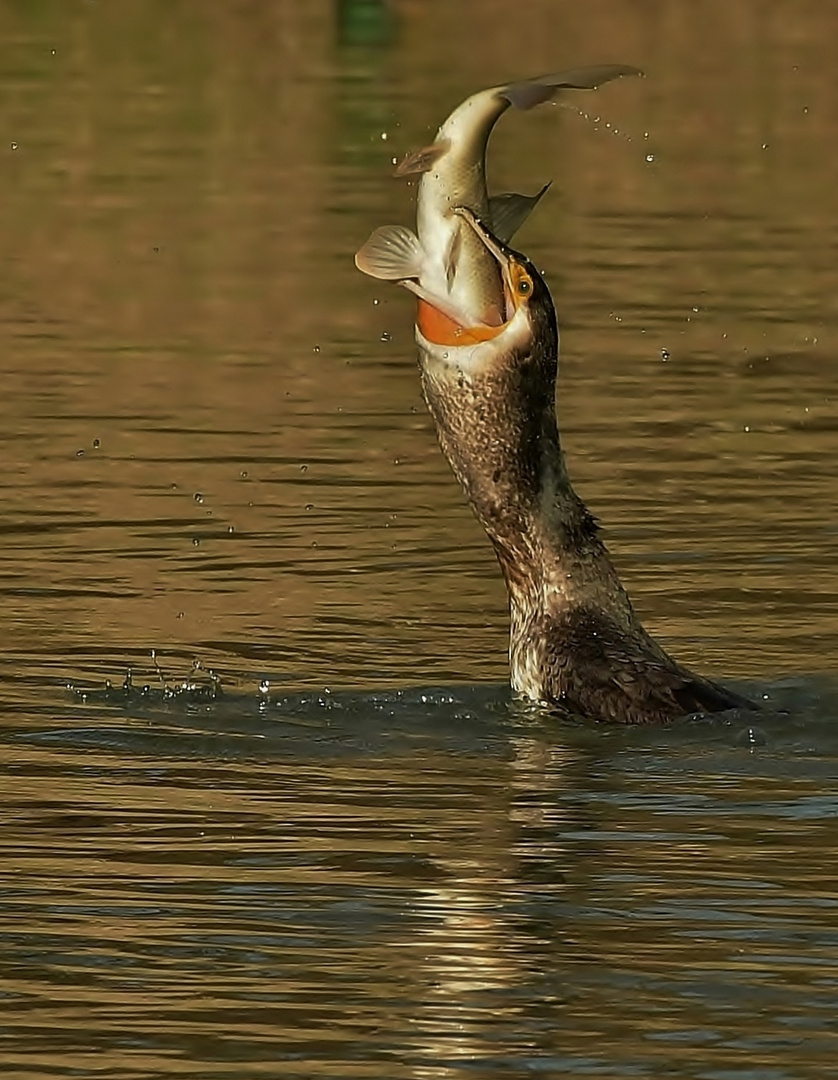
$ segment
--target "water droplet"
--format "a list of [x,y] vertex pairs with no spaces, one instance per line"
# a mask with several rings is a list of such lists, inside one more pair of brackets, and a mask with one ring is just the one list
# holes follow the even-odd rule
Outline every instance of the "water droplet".
[[270,681],[267,679],[261,679],[259,686],[259,691],[263,694],[267,694],[270,690]]
[[235,529],[233,525],[229,525],[227,529],[227,533],[231,535],[235,533]]
[[310,511],[314,509],[314,504],[309,503],[305,505],[305,509],[306,511]]
[[18,149],[18,144],[15,142],[11,142],[10,146],[12,151],[14,151]]
[[768,144],[767,143],[763,143],[762,145],[761,143],[761,148],[764,150],[768,148]]
[[380,340],[383,342],[388,342],[392,340],[392,336],[389,332],[385,331],[380,334]]
[[92,443],[93,448],[95,449],[99,449],[101,445],[99,438],[95,438]]
[[400,465],[400,459],[397,457],[393,459],[393,464],[397,466]]
[[768,741],[766,734],[761,728],[754,726],[749,726],[740,733],[735,741],[741,746],[745,746],[752,748],[766,745]]
[[301,474],[306,472],[308,467],[305,463],[300,466],[300,470]]
[[380,137],[381,141],[387,141],[388,137],[388,133],[385,131],[386,132],[381,132]]
[[380,304],[380,300],[378,298],[374,298],[372,302],[373,306],[377,306]]
[[693,305],[692,310],[694,313],[698,313],[700,311],[699,307]]
[[661,357],[663,361],[667,361],[670,357],[670,351],[664,348],[665,349],[661,349]]
[[749,433],[750,432],[750,428],[749,425],[745,425],[743,429],[745,433]]
[[654,161],[654,154],[650,153],[646,154],[645,159],[648,163],[650,163]]
[[193,495],[195,503],[202,504],[204,501],[204,497],[202,493],[198,492]]
[[240,473],[240,478],[242,479],[246,479],[248,478],[248,474],[247,470],[242,470]]
[[316,344],[313,348],[313,352],[315,353],[319,353],[320,351],[320,346]]
[[76,451],[76,457],[80,457],[84,456],[85,452],[84,449],[80,449]]
[[200,540],[197,538],[193,538],[192,542],[193,546],[198,547],[200,544]]

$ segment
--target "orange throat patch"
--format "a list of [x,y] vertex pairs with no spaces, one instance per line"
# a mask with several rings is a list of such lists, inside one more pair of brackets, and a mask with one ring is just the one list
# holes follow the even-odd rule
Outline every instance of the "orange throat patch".
[[494,327],[486,326],[464,327],[426,301],[418,299],[416,323],[423,336],[429,341],[435,344],[453,346],[476,344],[497,337],[507,324]]

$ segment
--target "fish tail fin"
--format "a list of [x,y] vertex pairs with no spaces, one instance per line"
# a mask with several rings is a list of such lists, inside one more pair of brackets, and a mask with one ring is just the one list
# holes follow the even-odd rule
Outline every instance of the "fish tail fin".
[[527,110],[551,99],[563,89],[575,89],[592,90],[606,82],[625,75],[643,75],[639,68],[628,65],[619,65],[614,64],[581,67],[514,83],[503,88],[499,91],[516,109]]

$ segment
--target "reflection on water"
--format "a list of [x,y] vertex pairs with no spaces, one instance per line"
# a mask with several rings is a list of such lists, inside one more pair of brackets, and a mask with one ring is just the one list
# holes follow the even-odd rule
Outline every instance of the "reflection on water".
[[37,1077],[105,1067],[118,1075],[295,1075],[385,1075],[395,1065],[407,1075],[444,1077],[517,1073],[651,1075],[677,1061],[681,1075],[828,1076],[838,995],[835,879],[822,857],[831,847],[838,804],[831,786],[838,750],[834,731],[815,720],[766,719],[756,751],[735,722],[680,726],[665,732],[589,731],[515,714],[505,693],[439,690],[410,693],[240,699],[201,708],[77,705],[32,716],[16,738],[2,738],[7,777],[4,820],[4,1065]]
[[[47,0],[0,9],[2,284],[0,291],[0,583],[8,632],[0,680],[2,1069],[9,1077],[316,1076],[686,1075],[714,1080],[797,1080],[830,1075],[836,983],[834,686],[829,676],[838,644],[835,558],[835,158],[835,15],[825,7],[605,2],[597,9],[533,0],[520,20],[500,0],[217,5],[76,4]],[[736,721],[649,733],[575,729],[517,711],[505,691],[505,597],[490,553],[437,449],[412,362],[411,299],[355,273],[351,255],[375,224],[411,220],[413,191],[389,178],[390,160],[423,143],[465,93],[510,77],[602,60],[638,63],[649,77],[501,123],[492,145],[492,182],[500,191],[555,181],[520,241],[549,277],[564,330],[559,407],[571,474],[598,516],[643,617],[681,660],[750,683],[776,707],[751,731]],[[120,682],[129,666],[149,695],[74,698],[63,685]],[[223,697],[161,700],[161,680],[210,682],[219,672]]]

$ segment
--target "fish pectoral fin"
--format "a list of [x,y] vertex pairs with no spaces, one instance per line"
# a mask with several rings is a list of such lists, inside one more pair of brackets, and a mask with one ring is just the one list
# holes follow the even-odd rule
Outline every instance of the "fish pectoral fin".
[[491,197],[489,201],[489,208],[492,232],[504,243],[508,243],[523,224],[552,183],[548,182],[535,195],[531,196],[510,192]]
[[446,139],[441,139],[416,151],[409,152],[396,167],[393,175],[397,177],[409,176],[426,173],[435,163],[450,147],[450,141]]
[[642,75],[640,69],[627,65],[618,65],[613,64],[581,67],[564,71],[559,73],[546,75],[508,85],[499,91],[516,109],[527,110],[553,98],[563,89],[575,89],[592,90],[604,83],[624,75]]
[[398,281],[419,278],[424,260],[424,253],[417,237],[408,227],[397,225],[391,225],[376,228],[367,241],[355,255],[355,263],[359,270],[372,277],[383,280]]

